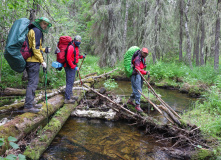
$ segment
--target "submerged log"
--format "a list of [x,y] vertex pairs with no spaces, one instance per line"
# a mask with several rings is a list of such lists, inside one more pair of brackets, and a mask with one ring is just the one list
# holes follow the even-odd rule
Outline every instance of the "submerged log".
[[[21,115],[17,116],[12,120],[5,124],[1,126],[0,127],[0,137],[6,139],[10,136],[17,138],[19,140],[22,138],[32,130],[42,123],[43,121],[47,119],[47,107],[45,103],[44,103],[42,108],[40,112],[36,114],[32,113],[25,113]],[[50,116],[52,114],[63,105],[64,98],[62,95],[58,95],[50,99],[48,99],[48,115]],[[9,149],[9,144],[7,143],[5,143],[0,149],[0,153],[3,154],[8,147]]]

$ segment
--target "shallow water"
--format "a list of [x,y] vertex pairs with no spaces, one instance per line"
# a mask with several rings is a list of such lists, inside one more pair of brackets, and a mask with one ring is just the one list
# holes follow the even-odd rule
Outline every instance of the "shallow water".
[[[105,160],[114,159],[147,160],[163,160],[172,159],[159,149],[161,147],[166,144],[156,143],[155,137],[144,135],[143,131],[140,131],[135,127],[129,125],[125,122],[114,122],[103,120],[90,119],[80,118],[76,118],[70,117],[60,131],[47,150],[46,150],[41,159],[76,160],[74,159],[85,160]],[[178,111],[182,112],[185,110],[187,110],[196,99],[192,98],[189,98],[186,94],[182,94],[177,91],[173,90],[155,89],[156,92],[161,95],[161,98],[173,108]],[[118,87],[114,91],[116,94],[125,96],[125,98],[128,98],[132,91],[130,84],[130,82],[118,81]],[[163,121],[167,122],[165,118],[157,113],[156,111],[151,111],[150,114],[157,119]],[[101,84],[99,87],[103,86]]]
[[[150,160],[155,159],[163,159],[165,160],[170,159],[166,154],[158,149],[158,147],[162,147],[164,144],[156,143],[153,137],[144,135],[143,131],[139,131],[136,127],[130,126],[124,122],[113,122],[101,120],[97,120],[93,119],[89,120],[84,118],[69,118],[63,127],[50,146],[44,154],[43,157],[49,157],[52,159],[62,160],[64,159],[68,160],[77,159],[87,160],[124,159],[146,159]],[[45,158],[41,158],[42,160]]]

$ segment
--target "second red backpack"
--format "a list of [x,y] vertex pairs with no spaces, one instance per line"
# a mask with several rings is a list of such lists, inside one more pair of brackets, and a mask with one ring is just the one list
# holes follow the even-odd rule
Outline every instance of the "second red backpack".
[[57,47],[59,48],[60,52],[57,52],[57,62],[61,63],[65,63],[65,54],[67,47],[71,44],[72,40],[73,39],[69,36],[61,36],[59,39],[59,41]]

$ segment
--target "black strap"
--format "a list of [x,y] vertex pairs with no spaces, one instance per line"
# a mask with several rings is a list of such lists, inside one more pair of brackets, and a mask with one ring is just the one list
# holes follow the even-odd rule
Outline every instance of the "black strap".
[[70,45],[72,45],[74,48],[74,53],[73,51],[74,55],[74,60],[73,64],[77,65],[76,64],[76,52],[75,47],[73,43],[73,41],[69,42],[69,43],[65,51],[65,62],[69,68],[71,66],[68,64],[67,57],[67,52]]

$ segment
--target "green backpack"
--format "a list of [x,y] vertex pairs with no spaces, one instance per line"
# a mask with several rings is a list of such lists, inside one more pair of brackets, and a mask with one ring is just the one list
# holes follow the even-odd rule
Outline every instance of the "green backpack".
[[140,50],[140,48],[136,46],[131,46],[133,47],[130,47],[127,51],[124,56],[124,67],[127,77],[130,77],[132,75],[133,69],[131,66],[132,56],[133,58],[134,53],[138,50]]
[[13,23],[13,24],[8,35],[8,36],[5,48],[4,56],[11,68],[15,71],[21,73],[24,71],[26,64],[26,62],[22,55],[20,51],[26,39],[26,36],[29,30],[28,25],[29,27],[30,21],[30,20],[26,18],[22,18],[17,20]]

